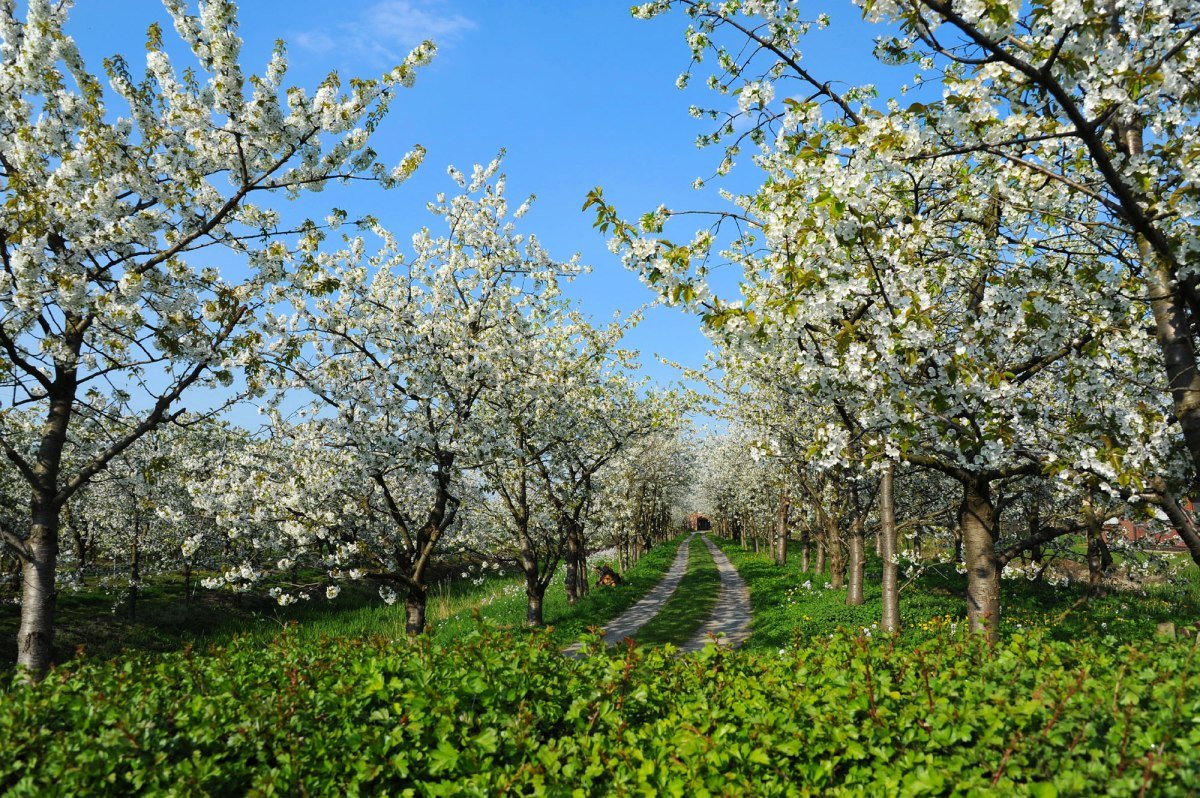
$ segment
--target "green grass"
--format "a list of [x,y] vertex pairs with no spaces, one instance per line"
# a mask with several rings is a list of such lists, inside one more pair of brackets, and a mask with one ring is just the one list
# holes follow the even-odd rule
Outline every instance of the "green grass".
[[688,568],[677,588],[657,615],[638,631],[635,638],[639,644],[648,645],[670,644],[679,646],[691,639],[708,619],[719,593],[720,583],[719,572],[713,559],[702,539],[698,536],[691,540]]
[[[282,608],[266,596],[199,590],[189,607],[185,602],[182,577],[168,575],[146,580],[139,599],[137,615],[132,619],[124,602],[124,591],[91,587],[82,591],[61,593],[58,602],[54,663],[66,663],[83,651],[93,660],[104,660],[134,652],[170,652],[189,646],[201,649],[227,644],[234,636],[246,636],[263,643],[277,636],[285,626],[294,626],[294,636],[303,641],[316,641],[326,637],[382,636],[396,640],[405,637],[405,610],[402,602],[389,606],[380,601],[372,584],[346,584],[336,601],[317,598]],[[674,557],[681,538],[652,549],[624,577],[624,584],[616,589],[596,588],[573,607],[568,605],[561,576],[547,590],[544,610],[546,623],[553,626],[556,639],[573,642],[591,626],[601,625],[634,604],[661,579]],[[486,623],[519,627],[525,616],[523,577],[510,575],[476,585],[469,579],[446,580],[430,586],[427,619],[439,641],[469,633],[477,625],[472,613],[477,609]],[[0,605],[0,675],[15,664],[19,606]]]
[[[546,591],[543,608],[544,621],[551,630],[551,637],[564,645],[574,642],[591,627],[601,626],[619,615],[647,594],[661,579],[672,563],[684,538],[680,537],[656,547],[639,559],[635,565],[622,575],[623,584],[617,587],[595,587],[574,605],[568,604],[563,581],[557,578]],[[434,629],[434,638],[440,641],[448,641],[469,633],[477,627],[476,610],[481,621],[492,626],[520,628],[525,620],[526,606],[523,578],[513,578],[488,600],[448,618]]]
[[[1037,629],[1060,641],[1109,636],[1119,640],[1141,640],[1154,634],[1158,623],[1171,621],[1184,630],[1200,620],[1200,570],[1184,555],[1154,555],[1165,558],[1166,581],[1141,590],[1111,591],[1100,597],[1090,596],[1086,585],[1078,584],[1057,587],[1023,580],[1003,580],[1001,632],[1006,635]],[[799,543],[791,543],[787,566],[776,566],[767,554],[742,551],[738,543],[714,538],[748,583],[752,603],[753,633],[746,646],[757,649],[780,649],[791,643],[827,636],[840,628],[859,630],[876,625],[881,614],[880,561],[869,552],[863,605],[846,606],[846,589],[825,589],[830,576],[800,570]],[[931,568],[910,583],[901,578],[900,606],[903,640],[913,643],[925,640],[965,620],[965,578],[948,565]]]
[[[780,649],[791,643],[829,634],[839,628],[851,629],[869,627],[879,619],[881,612],[881,591],[877,580],[867,580],[864,586],[864,605],[852,606],[845,605],[846,589],[825,589],[829,576],[801,570],[799,543],[790,543],[788,563],[782,567],[775,565],[769,554],[742,550],[736,542],[714,538],[746,581],[750,594],[752,610],[752,634],[745,646],[754,649]],[[901,609],[902,625],[908,627],[933,616],[956,613],[961,607],[961,601],[951,595],[936,593],[918,593],[914,584],[902,592]]]

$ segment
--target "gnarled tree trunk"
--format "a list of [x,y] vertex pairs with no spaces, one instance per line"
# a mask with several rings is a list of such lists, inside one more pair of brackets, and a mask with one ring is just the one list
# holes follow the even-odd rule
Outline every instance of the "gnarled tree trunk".
[[527,581],[526,589],[527,599],[527,615],[525,624],[529,627],[540,627],[544,624],[543,615],[543,608],[545,587],[536,580],[531,582]]
[[406,616],[406,632],[410,635],[419,635],[425,633],[426,625],[427,591],[424,584],[417,586],[411,584],[408,588],[405,602]]

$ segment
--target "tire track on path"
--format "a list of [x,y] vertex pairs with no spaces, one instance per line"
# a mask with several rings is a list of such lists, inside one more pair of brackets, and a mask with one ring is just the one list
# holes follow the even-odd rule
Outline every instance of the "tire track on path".
[[720,573],[721,585],[717,601],[709,618],[697,633],[686,643],[679,648],[682,653],[700,651],[714,636],[718,645],[736,648],[746,641],[751,632],[751,608],[748,588],[744,580],[725,554],[705,534],[702,538],[714,560]]
[[[677,588],[688,567],[690,543],[694,535],[684,540],[680,545],[676,558],[661,581],[645,596],[632,607],[613,620],[604,625],[604,644],[616,644],[633,635],[658,613]],[[563,649],[563,653],[569,655],[577,655],[583,644],[577,642]]]

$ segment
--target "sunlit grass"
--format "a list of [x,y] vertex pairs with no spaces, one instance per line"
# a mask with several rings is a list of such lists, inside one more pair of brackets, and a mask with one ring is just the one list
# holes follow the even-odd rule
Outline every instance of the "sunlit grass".
[[[622,575],[624,583],[617,587],[594,587],[574,605],[568,604],[563,579],[557,577],[546,592],[543,608],[545,625],[552,628],[552,636],[565,645],[576,640],[591,627],[601,626],[619,615],[647,594],[661,579],[670,566],[682,541],[682,537],[656,547],[641,557],[635,565]],[[481,624],[515,628],[523,625],[527,607],[523,579],[514,579],[446,618],[433,632],[439,640],[448,640],[460,636]]]
[[[235,596],[225,592],[199,590],[192,602],[185,602],[183,580],[173,574],[147,579],[139,598],[136,617],[129,614],[125,590],[92,586],[80,592],[64,592],[59,596],[55,660],[64,663],[83,650],[90,659],[106,659],[134,651],[173,651],[188,645],[201,649],[226,644],[235,635],[266,641],[273,638],[286,626],[294,626],[294,634],[307,641],[327,637],[382,637],[400,639],[405,635],[406,616],[402,599],[389,607],[377,597],[376,585],[367,581],[345,585],[338,599],[318,597],[283,608],[261,595]],[[491,575],[479,585],[468,579],[442,580],[429,588],[426,619],[436,637],[446,640],[465,634],[476,626],[475,613],[487,624],[521,627],[525,617],[524,577],[511,571],[505,576]],[[659,546],[641,558],[624,577],[624,584],[616,588],[595,588],[575,606],[568,605],[561,573],[546,592],[544,615],[556,638],[572,643],[590,627],[604,624],[644,596],[661,578],[673,560],[681,538]],[[11,667],[16,658],[15,641],[20,608],[10,604],[0,607],[0,671]]]
[[639,644],[648,645],[672,644],[678,646],[684,644],[696,635],[711,613],[720,590],[720,576],[714,560],[700,537],[691,539],[688,568],[677,588],[657,615],[638,631],[635,638]]
[[[1154,557],[1168,559],[1165,580],[1133,590],[1108,589],[1103,596],[1092,596],[1086,584],[1054,586],[1019,579],[1002,581],[1002,635],[1039,629],[1060,640],[1112,636],[1123,641],[1153,636],[1159,623],[1174,622],[1184,630],[1200,619],[1200,570],[1185,556],[1155,553]],[[802,643],[834,633],[838,628],[871,630],[879,621],[882,609],[878,559],[869,551],[863,605],[846,606],[846,589],[828,589],[829,575],[800,570],[799,544],[792,542],[788,564],[778,567],[768,554],[742,550],[736,542],[715,539],[747,581],[752,603],[753,633],[745,645],[758,649],[779,649],[795,641]],[[911,643],[931,638],[944,628],[964,622],[966,580],[950,566],[935,566],[910,582],[902,579],[900,605],[903,639]]]

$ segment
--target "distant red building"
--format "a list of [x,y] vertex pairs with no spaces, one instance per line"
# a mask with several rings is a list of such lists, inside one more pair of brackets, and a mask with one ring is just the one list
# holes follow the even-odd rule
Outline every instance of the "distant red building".
[[711,524],[709,519],[701,513],[696,512],[691,514],[687,518],[687,526],[693,531],[707,531],[711,530]]
[[[1110,523],[1105,526],[1109,534],[1118,534],[1128,541],[1141,544],[1160,549],[1170,549],[1187,550],[1177,532],[1165,522],[1149,522],[1140,520],[1120,519],[1115,524]],[[1195,508],[1192,502],[1186,501],[1183,508],[1189,513],[1195,513]]]

